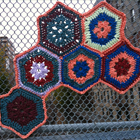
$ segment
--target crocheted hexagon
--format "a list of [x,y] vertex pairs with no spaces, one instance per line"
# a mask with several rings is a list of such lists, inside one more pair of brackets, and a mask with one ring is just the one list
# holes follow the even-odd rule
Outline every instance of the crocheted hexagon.
[[116,48],[109,52],[105,54],[105,55],[103,58],[103,62],[102,75],[101,77],[103,81],[102,82],[106,84],[121,94],[125,93],[125,92],[133,86],[139,81],[140,69],[140,52],[132,46],[128,40],[126,40],[126,41],[119,44]]
[[99,80],[101,72],[101,58],[99,53],[91,51],[83,46],[81,46],[79,47],[70,53],[65,56],[64,57],[62,61],[62,81],[64,84],[64,86],[68,87],[77,92],[82,94],[86,92],[88,90],[93,86],[99,82]]
[[40,96],[44,96],[45,94],[49,94],[50,90],[55,87],[56,87],[60,84],[61,78],[61,62],[59,58],[54,54],[39,46],[35,46],[35,48],[28,50],[29,51],[18,55],[14,61],[15,61],[16,71],[16,82],[22,87]]
[[103,52],[103,51],[107,50],[108,51],[113,48],[113,44],[114,45],[123,38],[124,38],[124,30],[126,19],[125,14],[117,10],[110,5],[106,2],[101,2],[96,6],[94,7],[86,13],[84,15],[85,17],[83,21],[85,26],[85,34],[84,36],[86,44],[87,44],[92,48],[96,49]]
[[73,49],[77,46],[82,42],[82,29],[81,20],[82,14],[81,14],[67,6],[60,2],[58,2],[53,6],[54,7],[44,14],[39,16],[37,20],[38,24],[38,36],[39,40],[38,41],[40,45],[46,48],[54,53],[58,55],[63,55],[69,51]]
[[46,112],[45,99],[42,100],[41,97],[38,96],[30,92],[18,87],[15,87],[11,89],[11,90],[6,96],[1,98],[0,100],[1,108],[1,123],[2,127],[9,129],[18,135],[22,138],[26,138],[32,133],[39,127],[45,123],[47,118]]

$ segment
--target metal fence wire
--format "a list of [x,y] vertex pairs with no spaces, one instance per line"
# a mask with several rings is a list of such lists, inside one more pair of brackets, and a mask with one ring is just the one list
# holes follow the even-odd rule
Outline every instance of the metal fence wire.
[[[88,92],[83,95],[81,95],[65,87],[62,87],[53,92],[48,96],[46,100],[47,110],[47,116],[49,117],[46,122],[46,124],[39,128],[27,139],[32,140],[30,139],[59,140],[96,140],[100,139],[105,140],[127,140],[133,139],[140,138],[140,83],[138,83],[126,93],[122,95],[120,95],[116,92],[107,86],[101,83],[91,88]],[[36,18],[40,15],[44,13],[52,7],[56,2],[56,0],[41,0],[27,1],[4,0],[0,2],[0,48],[0,64],[4,66],[0,70],[0,94],[6,94],[11,87],[15,85],[14,74],[13,57],[17,54],[26,50],[34,45],[37,41],[37,25]],[[125,13],[127,18],[127,22],[126,26],[125,31],[126,36],[135,47],[139,47],[140,37],[140,0],[108,0],[109,3],[119,10]],[[82,13],[86,12],[100,1],[88,0],[61,0],[61,1],[72,8]],[[15,134],[11,131],[0,127],[0,139],[11,140],[17,139],[21,139]]]

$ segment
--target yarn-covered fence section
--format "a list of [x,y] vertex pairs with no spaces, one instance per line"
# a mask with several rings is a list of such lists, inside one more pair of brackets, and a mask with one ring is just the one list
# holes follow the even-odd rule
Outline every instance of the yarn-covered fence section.
[[[140,52],[138,39],[140,35],[138,31],[132,34],[132,36],[127,36],[124,32],[128,33],[127,28],[132,25],[136,27],[137,20],[136,19],[137,12],[133,7],[127,6],[131,9],[129,16],[124,5],[130,3],[128,0],[124,2],[117,2],[115,10],[113,1],[102,2],[89,8],[87,2],[77,4],[72,1],[68,4],[64,0],[64,3],[58,2],[52,4],[51,0],[44,12],[38,12],[44,9],[37,5],[45,6],[45,2],[41,3],[37,2],[31,2],[27,3],[23,1],[22,3],[2,2],[1,15],[2,19],[1,24],[2,29],[1,45],[1,75],[0,114],[1,139],[21,137],[23,139],[27,138],[31,139],[36,138],[49,139],[64,138],[67,134],[69,139],[78,139],[82,136],[82,139],[103,139],[103,134],[108,140],[110,136],[113,139],[138,138],[136,134],[139,130],[139,97],[140,63]],[[88,8],[82,12],[81,8],[77,9],[78,5],[83,5]],[[118,132],[120,136],[122,132],[127,133],[123,137],[115,136]],[[37,23],[32,23],[31,17],[37,18]],[[5,19],[6,10],[11,7]],[[18,17],[17,21],[11,17]],[[130,19],[132,23],[125,22]],[[15,83],[13,76],[15,72]],[[131,27],[129,31],[134,31]],[[12,56],[15,56],[14,61]],[[74,8],[70,6],[75,5]],[[119,7],[121,11],[117,10]],[[34,7],[31,9],[28,7]],[[9,26],[11,27],[8,31]]]

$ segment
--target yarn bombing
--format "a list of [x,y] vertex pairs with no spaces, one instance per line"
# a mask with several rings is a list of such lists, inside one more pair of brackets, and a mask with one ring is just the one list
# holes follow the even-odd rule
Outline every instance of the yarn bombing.
[[61,54],[61,56],[65,54],[69,51],[79,46],[82,41],[82,14],[59,2],[53,7],[53,8],[46,13],[38,17],[37,22],[38,22],[39,30],[39,34],[38,32],[39,38],[39,44],[45,48],[60,56]]
[[12,131],[22,138],[24,139],[28,137],[39,127],[46,123],[47,115],[47,111],[45,102],[45,98],[53,91],[62,86],[67,87],[78,93],[83,94],[94,86],[100,82],[102,82],[121,94],[124,94],[140,80],[140,50],[132,46],[132,44],[125,37],[124,31],[126,20],[125,14],[114,8],[106,2],[101,2],[86,13],[82,14],[60,2],[56,2],[54,6],[44,14],[39,16],[37,19],[38,35],[38,41],[33,47],[15,56],[14,61],[16,86],[11,89],[8,93],[0,96],[0,126],[8,129]]
[[36,95],[17,86],[10,90],[9,94],[5,95],[0,101],[1,105],[1,126],[11,130],[21,137],[24,138],[26,138],[32,133],[39,127],[45,123],[47,118],[46,110],[45,99],[42,100],[41,97],[40,97]]
[[65,86],[70,88],[75,91],[82,94],[86,92],[92,86],[96,84],[97,84],[101,74],[101,57],[98,53],[91,51],[84,46],[79,46],[79,47],[70,53],[64,56],[64,57],[62,61],[62,81],[65,85]]
[[47,94],[45,93],[54,87],[60,84],[61,80],[61,62],[59,58],[59,57],[43,48],[41,46],[37,46],[34,48],[31,49],[33,50],[29,50],[28,53],[24,54],[20,54],[17,56],[16,57],[15,63],[17,70],[16,69],[17,84],[18,84],[24,88],[40,96],[43,96]]
[[93,48],[103,52],[112,48],[113,46],[114,45],[123,38],[126,19],[125,14],[117,10],[107,3],[106,2],[102,2],[100,3],[86,13],[84,15],[85,36],[85,40],[86,44]]
[[129,41],[125,41],[125,42],[122,41],[117,47],[110,51],[105,54],[103,58],[102,75],[101,77],[104,83],[116,90],[116,91],[120,93],[124,93],[138,81],[139,81],[140,69],[139,71],[140,65],[140,51],[136,50],[137,49],[132,49],[132,47]]

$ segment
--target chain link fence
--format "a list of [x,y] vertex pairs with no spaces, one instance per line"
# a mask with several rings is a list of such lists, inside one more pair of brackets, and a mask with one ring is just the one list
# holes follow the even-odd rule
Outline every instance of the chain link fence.
[[[140,83],[137,84],[126,93],[124,95],[120,95],[106,85],[100,83],[83,95],[81,95],[65,87],[62,87],[51,93],[46,99],[47,111],[48,118],[45,125],[44,125],[38,129],[27,139],[32,140],[38,139],[51,140],[63,140],[96,140],[100,139],[105,140],[129,140],[133,139],[140,138]],[[37,41],[37,25],[36,18],[40,15],[44,13],[52,7],[56,2],[56,0],[38,1],[10,1],[0,1],[0,34],[1,38],[0,47],[0,94],[5,94],[9,91],[11,87],[15,85],[14,78],[14,72],[13,59],[14,55],[24,51],[33,46]],[[140,34],[139,30],[140,16],[140,1],[136,0],[112,0],[108,0],[108,2],[119,10],[125,13],[127,17],[127,22],[125,30],[126,37],[128,38],[135,47],[139,47]],[[60,0],[62,2],[78,11],[82,13],[86,12],[100,1],[88,0]],[[0,127],[0,139],[10,140],[21,139],[15,134],[9,130]]]

